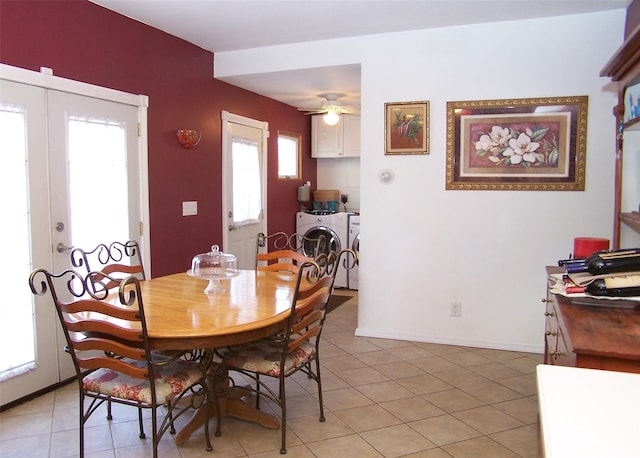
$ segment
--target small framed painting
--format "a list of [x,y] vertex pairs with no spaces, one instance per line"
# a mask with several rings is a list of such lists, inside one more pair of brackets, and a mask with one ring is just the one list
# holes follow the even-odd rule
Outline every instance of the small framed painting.
[[522,190],[583,191],[585,186],[586,148],[588,96],[447,102],[447,137],[446,190]]
[[412,155],[429,154],[429,101],[421,101],[419,102],[407,102],[385,103],[385,155]]

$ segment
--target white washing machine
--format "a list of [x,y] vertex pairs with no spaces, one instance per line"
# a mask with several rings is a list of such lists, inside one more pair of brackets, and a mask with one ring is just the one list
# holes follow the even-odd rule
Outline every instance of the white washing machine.
[[[296,219],[296,232],[311,238],[317,238],[322,235],[328,242],[326,252],[333,251],[337,253],[348,247],[348,231],[349,217],[352,213],[344,212],[331,213],[323,211],[310,212],[297,212]],[[343,268],[339,268],[335,278],[334,287],[339,288],[347,288],[347,271]]]
[[[348,248],[352,249],[359,257],[360,229],[360,216],[355,214],[349,215],[348,236]],[[347,272],[347,286],[349,289],[358,290],[358,275],[359,265],[357,264]]]

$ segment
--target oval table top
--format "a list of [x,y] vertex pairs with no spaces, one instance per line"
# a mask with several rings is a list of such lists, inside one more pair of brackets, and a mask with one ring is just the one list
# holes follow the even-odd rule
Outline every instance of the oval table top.
[[291,274],[275,272],[244,270],[236,277],[220,281],[224,291],[211,294],[203,293],[209,280],[192,277],[183,273],[154,278],[140,283],[150,346],[155,349],[218,348],[247,342],[271,335],[282,328],[292,301],[297,277]]

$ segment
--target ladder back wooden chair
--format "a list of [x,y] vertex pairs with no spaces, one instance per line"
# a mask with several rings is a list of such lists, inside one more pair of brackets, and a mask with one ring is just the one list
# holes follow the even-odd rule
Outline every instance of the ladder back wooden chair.
[[[325,319],[326,305],[332,293],[336,271],[349,253],[331,254],[322,254],[314,261],[305,261],[300,266],[288,316],[283,330],[272,336],[250,343],[219,350],[219,355],[223,359],[217,365],[213,378],[214,382],[213,395],[216,403],[217,421],[216,435],[219,436],[222,422],[215,383],[223,381],[233,387],[235,382],[232,377],[224,378],[223,374],[233,371],[240,373],[253,381],[254,385],[247,388],[256,394],[256,408],[260,408],[260,397],[265,396],[281,408],[281,453],[286,454],[286,378],[299,371],[306,373],[317,384],[320,415],[318,421],[325,422],[322,393],[319,352],[320,337]],[[262,377],[279,379],[277,391],[269,387]],[[355,259],[355,254],[349,250],[345,250],[350,252]]]
[[326,241],[324,235],[317,238],[310,238],[298,233],[288,234],[285,232],[277,232],[270,235],[259,233],[256,238],[256,270],[288,272],[294,274],[298,273],[300,265],[307,261],[313,260],[323,251],[326,246]]
[[[72,269],[54,275],[43,269],[37,269],[30,274],[29,282],[32,294],[50,296],[55,307],[66,338],[66,351],[71,355],[76,372],[79,391],[79,456],[84,457],[84,425],[101,404],[113,402],[137,407],[142,425],[142,408],[151,408],[153,457],[157,457],[159,441],[167,430],[175,434],[174,421],[182,415],[208,401],[209,394],[206,378],[212,355],[205,353],[200,360],[185,360],[180,353],[168,355],[152,352],[149,343],[139,280],[132,275],[121,279],[111,278],[102,272],[93,272],[84,277]],[[204,434],[207,451],[211,450],[207,417]],[[156,411],[164,405],[167,412],[159,425]],[[114,281],[118,283],[117,293],[107,286]],[[190,402],[178,403],[184,398]]]
[[[71,252],[71,263],[74,269],[83,269],[85,275],[91,272],[101,272],[113,279],[105,285],[110,289],[119,285],[118,282],[127,276],[132,275],[141,280],[145,280],[146,276],[142,261],[142,255],[138,243],[134,240],[130,240],[123,243],[116,241],[109,244],[99,244],[95,248],[88,250],[78,247],[74,247]],[[97,275],[93,277],[100,282],[101,278]]]
[[[109,276],[111,280],[102,285],[109,289],[118,287],[121,280],[129,275],[133,275],[140,280],[147,280],[143,265],[141,252],[138,243],[134,240],[129,240],[125,242],[114,241],[109,244],[102,243],[89,250],[79,247],[74,247],[71,251],[70,255],[72,268],[81,269],[83,275],[87,275],[91,272],[100,272]],[[140,420],[139,425],[139,437],[145,439],[144,424]],[[111,402],[107,401],[107,419],[112,420]],[[105,278],[97,274],[93,278],[99,281]],[[141,410],[138,417],[142,418]]]

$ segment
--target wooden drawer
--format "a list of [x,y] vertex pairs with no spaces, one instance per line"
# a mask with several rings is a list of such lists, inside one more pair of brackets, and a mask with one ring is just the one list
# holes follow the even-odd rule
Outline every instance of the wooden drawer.
[[557,338],[556,340],[557,344],[555,352],[549,350],[549,358],[551,362],[550,364],[556,365],[571,366],[576,366],[576,355],[570,348],[567,344],[567,341],[561,329],[559,327]]
[[545,319],[545,349],[544,362],[545,364],[574,366],[576,362],[576,357],[568,344],[559,322],[557,309],[553,300],[547,298],[546,302]]
[[554,359],[552,356],[557,352],[558,346],[558,325],[557,314],[552,301],[546,299],[545,321],[545,345],[544,364],[554,364]]

